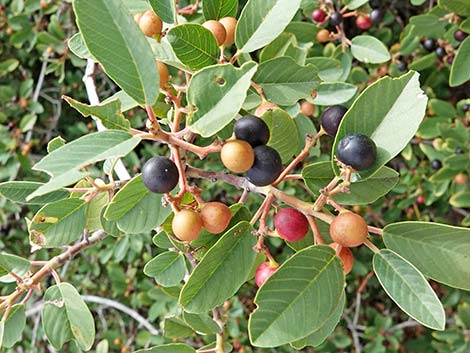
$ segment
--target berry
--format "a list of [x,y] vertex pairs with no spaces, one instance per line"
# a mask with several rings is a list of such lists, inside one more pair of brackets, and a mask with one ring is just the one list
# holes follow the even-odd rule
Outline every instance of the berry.
[[435,50],[435,46],[436,44],[434,39],[430,38],[426,39],[425,39],[422,45],[423,45],[423,48],[429,52],[431,52]]
[[407,70],[407,63],[403,61],[401,61],[397,63],[397,67],[399,71],[403,72],[403,71]]
[[141,17],[139,21],[139,26],[142,31],[146,36],[151,37],[152,37],[161,33],[163,26],[163,24],[161,20],[152,10],[147,10]]
[[314,10],[313,11],[311,15],[312,19],[312,20],[319,23],[324,21],[326,17],[326,14],[322,9],[318,8]]
[[293,242],[300,240],[305,237],[308,232],[309,228],[309,224],[307,218],[303,214],[296,210],[292,208],[283,208],[278,211],[274,217],[274,226],[280,237],[288,241]]
[[174,217],[172,223],[172,229],[175,236],[179,239],[183,241],[192,241],[196,239],[199,235],[203,227],[203,223],[201,218],[197,212],[188,209],[184,209],[177,212]]
[[25,109],[27,108],[29,104],[27,99],[25,98],[20,98],[18,104],[21,109]]
[[271,184],[278,178],[282,171],[282,163],[281,158],[278,152],[274,149],[268,146],[262,145],[254,148],[254,154],[255,156],[253,166],[246,172],[246,177],[249,181],[255,185],[260,186],[265,186]]
[[268,127],[266,123],[261,119],[255,116],[251,115],[246,115],[235,122],[234,128],[234,132],[237,139],[245,141],[249,143],[253,147],[261,145],[265,145],[268,141],[270,137],[270,132]]
[[366,239],[368,235],[368,228],[366,223],[364,219],[360,216],[351,212],[347,211],[339,214],[333,221],[330,225],[330,234],[333,241],[344,247],[356,247],[362,244]]
[[431,168],[435,170],[438,170],[442,168],[442,162],[440,160],[436,159],[431,162]]
[[383,11],[380,9],[373,9],[370,14],[370,17],[371,23],[376,24],[380,23],[383,19],[384,15]]
[[446,50],[442,47],[437,47],[439,48],[436,48],[435,52],[437,57],[439,58],[443,58],[446,54]]
[[425,200],[424,196],[420,195],[419,195],[416,200],[417,203],[420,204],[424,204],[425,202]]
[[454,182],[458,185],[462,185],[466,184],[467,180],[467,176],[461,172],[454,177]]
[[262,283],[263,285],[269,277],[278,269],[278,266],[274,266],[269,262],[265,262],[261,264],[260,264],[257,269],[255,275],[255,281],[258,287],[261,287]]
[[163,157],[153,157],[146,162],[142,169],[142,180],[144,184],[151,192],[158,193],[165,193],[169,192],[177,185],[179,178],[178,170],[174,162],[167,158]]
[[203,23],[202,26],[208,29],[214,36],[219,46],[223,44],[225,42],[226,38],[226,31],[224,26],[218,21],[212,20],[210,20]]
[[458,154],[464,154],[464,152],[465,152],[463,148],[459,147],[457,149],[456,147],[455,153]]
[[322,29],[317,33],[316,38],[320,43],[325,43],[329,41],[330,40],[329,35],[330,37],[330,32],[326,29]]
[[447,58],[447,62],[450,66],[452,64],[454,60],[454,56],[453,55],[449,55]]
[[133,17],[134,20],[137,25],[139,25],[140,19],[142,18],[143,14],[144,13],[136,13]]
[[455,40],[459,41],[460,42],[464,40],[466,38],[467,34],[461,30],[459,29],[454,32],[454,36]]
[[371,19],[369,15],[361,15],[357,17],[355,23],[356,21],[356,26],[362,30],[368,30],[371,26]]
[[341,121],[345,114],[347,110],[347,108],[343,106],[339,105],[335,105],[326,109],[321,115],[321,125],[326,133],[331,136],[335,136]]
[[204,228],[210,233],[217,234],[223,232],[228,226],[230,222],[231,218],[231,213],[229,208],[224,204],[220,202],[209,202],[202,207],[200,215],[203,223]]
[[343,138],[338,144],[336,154],[339,161],[359,171],[368,169],[373,165],[376,159],[376,146],[373,140],[366,135],[355,133],[351,133]]
[[222,43],[226,46],[232,45],[234,42],[235,31],[237,24],[237,19],[233,17],[225,17],[219,20],[219,22],[224,26],[226,33],[226,38],[224,43]]
[[339,246],[337,243],[332,243],[328,245],[335,250],[342,263],[343,270],[346,275],[350,273],[353,267],[354,262],[354,258],[352,253],[350,249],[346,247],[342,247],[340,252],[338,254],[337,250]]
[[468,103],[464,103],[466,104],[463,104],[462,108],[463,112],[467,112],[470,111],[470,104]]
[[245,141],[241,140],[232,140],[226,142],[223,146],[220,153],[222,162],[226,168],[235,173],[243,173],[249,170],[253,165],[255,158],[253,149],[249,143]]
[[157,61],[157,67],[159,74],[159,85],[161,89],[165,88],[167,84],[170,80],[169,73],[167,66],[163,63],[159,61]]
[[9,121],[8,124],[8,129],[9,131],[13,130],[16,126],[16,123],[13,121]]
[[329,23],[332,26],[337,26],[341,24],[343,20],[341,13],[337,12],[335,12],[330,16]]
[[260,117],[266,112],[269,110],[273,110],[279,107],[275,104],[267,101],[265,102],[263,102],[256,110],[254,114],[259,117]]
[[307,116],[313,116],[315,112],[315,105],[307,101],[303,101],[300,106],[300,109],[301,113]]

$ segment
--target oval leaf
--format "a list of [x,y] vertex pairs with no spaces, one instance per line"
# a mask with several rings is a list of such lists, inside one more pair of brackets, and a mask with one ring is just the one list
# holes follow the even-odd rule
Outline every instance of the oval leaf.
[[319,85],[317,92],[315,100],[307,99],[316,105],[330,105],[341,104],[346,102],[350,100],[355,95],[357,91],[357,87],[351,84],[342,82],[324,82]]
[[238,0],[204,0],[203,5],[203,12],[205,20],[218,20],[225,17],[235,17],[237,13],[238,7]]
[[470,80],[470,67],[469,63],[470,51],[470,35],[460,44],[459,48],[452,64],[449,79],[449,86],[454,87],[461,85],[469,80]]
[[389,61],[391,57],[386,46],[382,42],[376,38],[371,36],[365,35],[355,36],[351,41],[351,53],[353,57],[362,62],[375,64]]
[[18,276],[23,277],[29,270],[31,266],[30,262],[28,260],[18,256],[5,253],[0,253],[0,282],[5,283],[13,283],[17,279],[7,274],[11,272]]
[[157,283],[165,287],[177,286],[184,277],[185,273],[185,263],[184,258],[180,253],[169,251],[158,255],[147,263],[144,268],[144,273],[148,276],[154,278]]
[[136,353],[196,353],[196,351],[191,347],[185,344],[177,343],[172,343],[174,344],[169,344],[156,346],[146,349],[138,350],[134,352]]
[[11,181],[9,182],[0,183],[0,195],[1,195],[13,202],[30,205],[43,205],[47,203],[57,201],[65,198],[69,196],[69,192],[64,189],[54,191],[27,201],[26,198],[44,184],[38,182],[16,181]]
[[176,0],[149,0],[151,6],[155,13],[161,18],[164,23],[172,24],[176,22],[177,13],[176,12]]

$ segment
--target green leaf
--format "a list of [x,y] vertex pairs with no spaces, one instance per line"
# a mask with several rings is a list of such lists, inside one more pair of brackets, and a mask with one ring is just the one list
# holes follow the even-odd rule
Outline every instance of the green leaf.
[[361,35],[354,37],[351,41],[351,53],[353,57],[362,62],[375,64],[379,63],[383,63],[389,61],[391,57],[386,46],[382,42],[376,38],[368,35]]
[[170,29],[167,35],[167,38],[177,58],[185,65],[194,70],[198,70],[207,66],[215,64],[218,62],[219,54],[219,47],[213,34],[206,28],[198,24],[189,23],[187,24],[179,25]]
[[342,82],[324,82],[319,85],[316,98],[313,100],[307,99],[316,105],[333,105],[340,104],[344,103],[348,101],[355,95],[357,91],[357,87],[351,84]]
[[437,296],[425,278],[413,265],[391,250],[383,249],[374,255],[373,262],[374,271],[380,283],[392,300],[405,312],[417,321],[430,328],[438,330],[444,330],[445,326],[445,316],[444,309]]
[[307,63],[315,66],[318,70],[318,75],[322,81],[326,81],[331,82],[338,81],[342,74],[341,62],[337,59],[322,57],[313,57],[307,59]]
[[162,21],[166,23],[171,24],[175,23],[177,18],[176,7],[176,0],[148,0],[154,12],[160,17]]
[[71,198],[47,204],[39,210],[33,218],[29,226],[30,242],[35,246],[42,248],[50,248],[59,247],[70,243],[77,240],[83,232],[86,224],[86,201],[76,198]]
[[225,17],[235,17],[237,13],[238,7],[238,0],[205,0],[203,4],[203,15],[206,20],[218,20]]
[[105,192],[104,193],[100,193],[95,197],[91,200],[88,203],[86,211],[86,224],[85,226],[89,232],[94,232],[98,230],[103,229],[103,226],[101,222],[101,216],[102,212],[108,204],[109,200],[109,194]]
[[438,0],[438,6],[450,12],[453,12],[457,14],[457,15],[468,16],[470,15],[470,3],[466,0]]
[[368,2],[368,0],[346,0],[345,3],[345,4],[349,10],[354,10],[362,6]]
[[105,104],[113,101],[117,99],[120,103],[120,111],[123,113],[134,108],[139,106],[139,104],[126,93],[122,90],[117,92],[108,98],[103,101],[102,104]]
[[177,343],[172,343],[174,344],[169,344],[156,346],[146,349],[138,350],[134,352],[136,353],[196,353],[196,351],[191,347],[185,344]]
[[74,108],[85,117],[90,117],[94,116],[99,119],[100,119],[104,126],[109,129],[123,130],[128,131],[130,128],[130,123],[124,116],[121,111],[121,104],[118,99],[105,103],[98,105],[93,106],[81,103],[69,97],[65,96],[63,97],[70,106]]
[[105,211],[105,218],[110,221],[117,221],[118,228],[127,233],[134,234],[146,232],[151,230],[162,224],[171,212],[170,207],[163,207],[161,200],[163,195],[150,192],[145,186],[142,181],[142,176],[138,175],[131,180],[115,195]]
[[47,147],[47,152],[50,153],[59,148],[60,147],[64,146],[66,142],[61,136],[57,136],[48,142]]
[[452,206],[462,208],[470,208],[470,191],[462,191],[455,194],[450,198],[449,202]]
[[264,62],[260,64],[256,73],[252,79],[261,86],[268,100],[277,104],[286,106],[295,104],[298,100],[311,96],[312,92],[319,84],[319,80],[316,68],[312,65],[304,66],[298,65],[291,57],[279,57]]
[[26,199],[28,196],[44,184],[43,183],[22,181],[11,181],[9,182],[0,183],[0,194],[4,197],[13,202],[29,205],[42,205],[51,202],[57,201],[65,198],[69,196],[69,192],[64,189],[57,190],[32,199],[28,201]]
[[96,61],[96,60],[91,54],[85,44],[83,40],[83,38],[80,32],[78,32],[71,37],[68,42],[68,46],[71,52],[73,53],[80,58],[85,59],[90,59]]
[[241,68],[236,68],[232,65],[228,64],[212,66],[199,71],[192,78],[188,90],[188,101],[197,108],[190,120],[190,127],[192,131],[199,134],[204,137],[209,137],[220,131],[236,117],[246,98],[248,89],[257,66],[254,62],[249,62],[244,64]]
[[252,228],[248,222],[241,222],[226,232],[217,242],[214,246],[210,248],[196,267],[181,291],[179,301],[186,311],[193,313],[202,313],[222,304],[225,300],[233,295],[246,280],[249,273],[255,261],[256,255],[252,248],[256,243],[256,238],[251,234]]
[[155,41],[151,42],[152,49],[154,53],[157,60],[191,74],[193,70],[186,65],[181,62],[176,55],[172,47],[169,43],[165,42],[159,43]]
[[470,239],[470,229],[449,226],[435,223],[417,222],[403,222],[387,225],[384,229],[384,234],[383,239],[387,248],[391,249],[409,261],[421,271],[426,276],[436,281],[452,287],[466,290],[470,290]]
[[249,0],[242,11],[237,26],[235,36],[235,44],[239,51],[245,53],[250,53],[267,45],[280,35],[293,18],[300,6],[300,0],[266,0],[262,1],[254,0]]
[[427,99],[420,87],[418,73],[411,71],[396,79],[385,77],[368,86],[355,101],[347,112],[342,121],[335,139],[332,156],[332,162],[335,166],[334,158],[339,141],[350,133],[361,133],[370,137],[375,143],[377,147],[377,157],[375,162],[369,169],[358,173],[363,179],[372,176],[389,161],[404,149],[416,132],[425,114],[427,103]]
[[272,59],[279,57],[285,56],[288,49],[292,44],[296,43],[296,39],[294,35],[290,33],[282,33],[268,45],[264,47],[261,51],[259,58],[260,58],[260,63]]
[[415,36],[425,36],[433,38],[442,38],[445,33],[447,24],[446,21],[442,21],[438,16],[428,13],[424,14],[410,17],[410,25],[412,28],[411,32]]
[[16,281],[16,279],[8,274],[8,273],[12,272],[18,276],[22,277],[30,270],[31,266],[30,262],[28,260],[18,256],[5,253],[0,253],[0,282],[5,283],[11,283]]
[[126,8],[122,0],[74,0],[73,5],[77,23],[85,44],[89,51],[100,63],[107,75],[117,83],[124,91],[141,104],[154,105],[159,91],[158,85],[159,79],[158,72],[151,48],[145,36],[139,28]]
[[157,283],[165,287],[171,287],[176,286],[183,280],[185,273],[185,262],[184,258],[179,252],[169,251],[158,255],[149,261],[144,268],[144,273],[148,276],[154,278]]
[[[341,193],[333,197],[338,203],[346,205],[366,205],[374,202],[378,199],[386,194],[395,187],[399,180],[399,174],[392,169],[385,166],[380,169],[372,176],[366,180],[353,181],[350,186],[350,193]],[[307,186],[314,194],[318,196],[320,190],[326,187],[329,182],[333,179],[335,175],[330,162],[325,161],[312,164],[306,167],[302,171],[302,176]]]
[[331,248],[324,246],[311,246],[296,253],[288,260],[262,285],[257,294],[254,301],[258,307],[251,315],[249,321],[249,333],[252,344],[259,347],[276,347],[302,338],[321,328],[325,319],[331,315],[337,307],[343,293],[344,275],[339,259]]
[[3,343],[0,339],[0,347],[11,348],[21,339],[22,334],[26,324],[25,305],[21,304],[16,304],[12,306],[12,307],[6,322],[4,322],[3,335]]
[[19,60],[15,59],[8,59],[1,62],[0,63],[0,77],[4,76],[9,73],[14,71],[18,67],[20,63]]
[[42,320],[45,333],[49,341],[54,348],[60,349],[64,343],[74,339],[78,345],[83,350],[88,350],[92,347],[95,336],[95,326],[93,318],[88,308],[75,288],[68,283],[63,282],[59,284],[48,288],[44,296],[44,305],[42,311]]
[[449,86],[454,87],[461,85],[469,80],[470,80],[470,65],[468,65],[468,59],[470,56],[470,36],[468,36],[460,45],[453,61],[449,78]]
[[322,343],[331,335],[338,324],[342,316],[344,309],[346,301],[346,296],[344,292],[337,306],[331,315],[323,322],[322,326],[315,331],[304,338],[291,343],[291,346],[297,349],[302,349],[308,346],[314,347],[318,346]]
[[183,312],[183,320],[195,331],[199,334],[205,335],[218,333],[222,330],[217,323],[210,317],[206,313],[200,314],[195,314]]
[[126,155],[135,148],[141,139],[126,132],[115,130],[108,130],[106,131],[92,133],[66,144],[46,156],[33,167],[34,170],[44,171],[53,177],[47,183],[41,186],[26,198],[27,202],[31,200],[35,197],[40,196],[63,187],[74,183],[88,175],[89,173],[80,170],[89,165],[109,158],[118,157],[122,157]]
[[163,337],[174,339],[190,337],[193,333],[193,331],[184,321],[177,317],[171,317],[165,319],[163,325]]
[[294,121],[284,110],[278,109],[273,109],[265,112],[261,118],[265,121],[269,128],[270,132],[270,138],[268,142],[269,146],[277,150],[281,157],[283,163],[286,163],[291,160],[294,155],[298,152],[300,144],[299,137],[297,131],[297,127]]

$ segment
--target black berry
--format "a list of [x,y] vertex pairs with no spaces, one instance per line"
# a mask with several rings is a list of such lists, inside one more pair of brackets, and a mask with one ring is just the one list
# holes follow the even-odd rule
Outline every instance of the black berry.
[[425,39],[422,45],[423,45],[423,48],[429,52],[430,52],[434,51],[435,47],[435,40],[431,38],[427,38],[429,39]]
[[438,47],[435,51],[436,54],[438,58],[443,58],[446,54],[446,52],[444,48],[440,47]]
[[268,127],[265,122],[261,119],[252,115],[248,115],[241,118],[235,122],[234,128],[234,132],[237,139],[246,141],[253,147],[261,145],[265,145],[268,141],[270,137],[270,132]]
[[459,147],[457,149],[456,147],[455,153],[458,154],[464,154],[464,152],[465,152],[463,148]]
[[466,33],[459,29],[454,32],[454,36],[455,40],[459,41],[459,42],[463,41],[466,37],[467,36]]
[[407,63],[403,61],[397,63],[397,67],[399,71],[405,71],[407,68]]
[[436,159],[431,162],[431,168],[435,170],[438,170],[442,168],[442,162],[440,160]]
[[464,104],[463,104],[462,108],[463,112],[467,112],[470,111],[470,104],[466,103]]
[[340,123],[347,110],[344,106],[339,105],[335,105],[328,108],[322,113],[321,118],[321,125],[327,134],[331,136],[335,136],[337,132]]
[[254,165],[246,172],[246,177],[249,181],[255,185],[260,186],[264,186],[268,185],[272,183],[278,178],[282,171],[282,163],[281,158],[278,152],[274,149],[268,146],[262,145],[254,148],[255,158]]
[[341,13],[337,12],[335,12],[330,16],[329,23],[332,26],[336,26],[341,24],[343,20]]
[[356,170],[365,170],[372,166],[376,159],[377,152],[376,151],[376,146],[373,140],[365,135],[357,133],[351,133],[343,138],[338,144],[336,155],[338,160]]
[[377,24],[381,22],[383,19],[384,14],[382,10],[380,9],[373,9],[370,14],[370,19],[373,24]]
[[144,184],[151,192],[160,193],[164,193],[169,192],[178,184],[179,176],[178,170],[174,162],[167,158],[163,157],[153,157],[145,163],[142,169],[142,179]]

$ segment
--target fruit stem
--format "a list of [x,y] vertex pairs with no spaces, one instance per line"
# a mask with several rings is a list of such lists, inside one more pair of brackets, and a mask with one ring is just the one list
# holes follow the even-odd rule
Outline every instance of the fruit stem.
[[324,206],[327,201],[327,197],[333,189],[334,189],[341,179],[337,176],[336,175],[324,189],[320,190],[321,195],[318,197],[313,206],[314,211],[320,211]]
[[251,84],[251,85],[256,91],[259,94],[263,101],[263,102],[268,100],[267,99],[264,92],[263,88],[259,85],[252,81]]
[[241,53],[238,51],[237,51],[230,60],[229,62],[230,64],[234,64],[237,60]]
[[338,211],[344,210],[344,207],[339,204],[331,198],[328,197],[327,202],[328,204],[332,206]]
[[368,227],[368,231],[371,233],[383,236],[384,231],[383,230],[383,229],[377,227],[369,226]]
[[371,241],[367,239],[364,243],[369,249],[375,253],[379,253],[380,251],[380,249],[374,245]]
[[314,239],[314,245],[322,244],[326,244],[325,243],[323,236],[322,236],[316,220],[313,216],[308,215],[307,218],[309,224],[312,230]]

